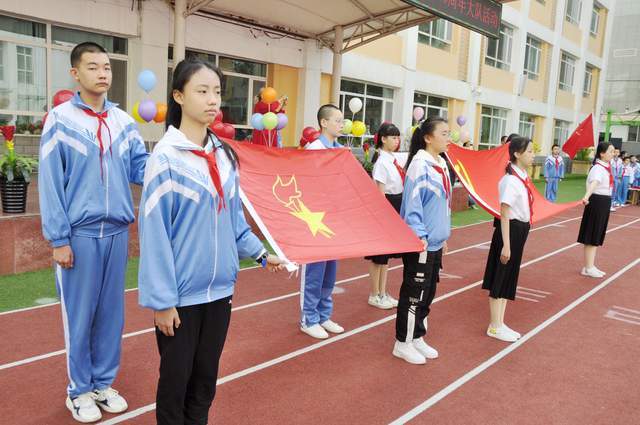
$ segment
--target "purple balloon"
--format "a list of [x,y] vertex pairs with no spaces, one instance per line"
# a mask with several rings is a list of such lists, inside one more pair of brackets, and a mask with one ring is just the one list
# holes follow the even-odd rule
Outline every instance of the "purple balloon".
[[278,123],[276,128],[279,130],[283,129],[288,123],[288,119],[286,115],[283,113],[278,113],[277,115]]
[[466,124],[467,120],[465,116],[461,115],[457,117],[457,124],[462,127],[463,126]]
[[147,122],[150,122],[155,116],[157,112],[156,103],[149,99],[147,99],[140,102],[138,108],[138,113],[141,118]]

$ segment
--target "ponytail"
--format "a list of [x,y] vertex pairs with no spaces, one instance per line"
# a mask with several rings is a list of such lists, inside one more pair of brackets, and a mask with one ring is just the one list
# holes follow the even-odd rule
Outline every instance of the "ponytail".
[[447,123],[447,120],[439,116],[430,116],[417,127],[413,133],[410,144],[409,152],[406,164],[405,165],[405,170],[408,170],[412,160],[419,150],[426,149],[426,144],[425,137],[428,135],[432,135],[439,123]]

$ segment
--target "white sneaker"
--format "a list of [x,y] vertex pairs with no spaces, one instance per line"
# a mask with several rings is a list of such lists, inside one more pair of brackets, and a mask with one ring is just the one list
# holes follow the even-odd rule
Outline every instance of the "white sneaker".
[[392,354],[396,357],[403,359],[407,362],[413,364],[426,364],[426,359],[415,347],[412,343],[401,342],[396,340],[393,350]]
[[101,413],[95,402],[95,395],[90,392],[80,395],[72,400],[69,396],[66,400],[66,406],[72,413],[74,419],[79,422],[84,423],[90,423],[99,421],[102,417]]
[[502,327],[496,328],[488,327],[486,334],[490,337],[498,339],[502,341],[509,342],[514,342],[518,339],[515,336],[507,331],[504,326],[500,326]]
[[611,212],[615,212],[618,210],[614,207],[611,207],[610,210]]
[[522,338],[521,337],[521,335],[519,332],[515,331],[510,328],[505,324],[502,324],[503,328],[505,328],[507,332],[511,333],[513,335],[518,339]]
[[418,352],[428,359],[434,359],[438,358],[438,351],[434,348],[430,346],[421,338],[417,338],[412,341],[413,346],[415,347]]
[[386,293],[381,297],[391,304],[393,308],[397,308],[398,304],[398,300],[394,298],[387,293]]
[[126,401],[114,388],[108,387],[102,390],[94,390],[95,400],[96,405],[106,412],[111,413],[120,413],[125,411],[129,407]]
[[384,298],[379,295],[370,295],[368,300],[368,304],[375,307],[386,310],[394,308],[393,307],[393,305]]
[[323,327],[318,324],[313,325],[308,327],[304,326],[300,326],[300,330],[305,333],[311,336],[312,337],[319,339],[326,339],[330,336],[329,335],[323,328]]
[[581,275],[589,277],[597,278],[601,278],[605,275],[597,271],[594,266],[594,268],[583,268],[581,271]]
[[327,331],[332,333],[339,334],[344,332],[344,328],[339,325],[331,320],[328,320],[324,322],[319,325]]
[[603,271],[594,266],[593,269],[599,273],[603,276],[606,275],[606,272]]

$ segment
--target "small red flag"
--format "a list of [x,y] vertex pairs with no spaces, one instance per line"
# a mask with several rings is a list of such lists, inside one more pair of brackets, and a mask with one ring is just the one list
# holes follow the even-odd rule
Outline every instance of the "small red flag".
[[576,129],[563,145],[562,149],[572,160],[578,151],[584,148],[594,147],[593,124],[593,118],[591,113],[584,121],[580,123]]

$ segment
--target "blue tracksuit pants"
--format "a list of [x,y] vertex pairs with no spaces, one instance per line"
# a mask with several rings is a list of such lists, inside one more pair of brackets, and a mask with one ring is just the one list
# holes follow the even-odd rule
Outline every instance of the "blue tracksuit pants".
[[303,326],[308,327],[324,322],[330,318],[333,310],[332,293],[336,281],[337,261],[331,260],[324,262],[312,263],[304,266],[301,278],[301,322]]

